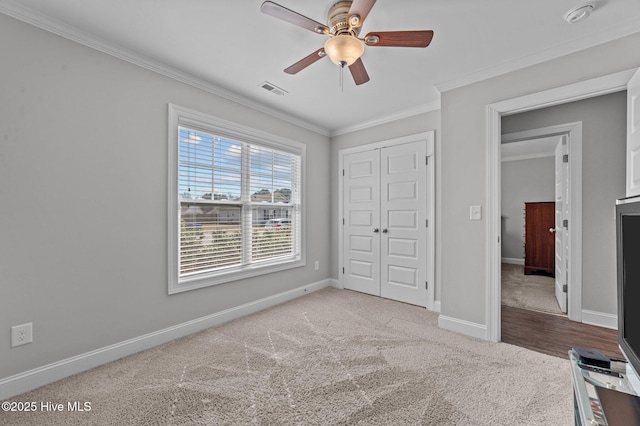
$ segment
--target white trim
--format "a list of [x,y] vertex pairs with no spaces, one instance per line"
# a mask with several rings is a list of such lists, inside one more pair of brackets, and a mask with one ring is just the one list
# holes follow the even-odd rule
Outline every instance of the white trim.
[[[301,118],[260,103],[178,69],[104,40],[81,30],[42,14],[15,2],[5,1],[0,4],[0,12],[41,29],[101,52],[199,89],[314,132],[329,137],[364,129],[400,119],[440,109],[440,101],[434,102],[398,113],[331,131]],[[546,49],[537,54],[523,56],[517,60],[502,64],[435,85],[440,93],[500,75],[584,49],[584,38],[550,49]],[[619,27],[605,35],[604,41],[602,33],[594,34],[591,46],[597,45],[635,33],[640,25],[640,21],[636,20]]]
[[555,157],[555,153],[553,152],[544,152],[542,153],[522,155],[509,156],[501,157],[501,162],[506,162],[524,160],[528,160],[542,158]]
[[[306,145],[302,143],[248,127],[230,121],[168,103],[168,164],[167,183],[168,218],[167,222],[168,238],[167,250],[168,294],[173,294],[283,270],[306,266]],[[300,216],[302,224],[300,231],[300,239],[301,245],[299,254],[293,258],[251,264],[238,268],[231,268],[225,272],[217,272],[192,278],[179,279],[178,268],[179,236],[178,215],[179,204],[177,199],[178,189],[178,129],[180,125],[213,133],[217,136],[228,137],[239,142],[250,143],[292,153],[300,157],[301,164],[300,183]]]
[[325,280],[329,282],[331,287],[333,287],[337,289],[344,289],[340,286],[340,282],[336,279],[332,278],[328,278],[330,279]]
[[192,75],[184,71],[107,41],[21,5],[11,2],[1,2],[0,7],[0,12],[19,20],[59,36],[151,71],[204,91],[231,101],[257,111],[325,136],[330,136],[328,129],[319,126],[299,117],[278,110],[274,107],[265,105]]
[[0,12],[41,29],[148,70],[162,75],[207,92],[306,129],[324,136],[331,137],[365,129],[390,122],[440,109],[440,100],[381,117],[338,129],[331,130],[323,126],[317,125],[307,120],[276,109],[272,106],[268,106],[178,69],[165,64],[136,52],[129,50],[47,16],[21,5],[9,2],[0,4]]
[[433,312],[440,313],[441,311],[441,302],[442,301],[438,300],[434,302],[434,307]]
[[487,109],[487,191],[486,252],[487,256],[486,281],[486,297],[485,304],[487,335],[488,340],[496,342],[500,341],[501,335],[501,286],[494,283],[501,283],[501,266],[498,261],[501,257],[501,185],[501,117],[500,113],[494,113],[489,105]]
[[426,308],[433,311],[440,312],[440,308],[436,309],[435,305],[436,289],[435,267],[436,249],[435,242],[436,236],[435,232],[436,224],[435,206],[436,202],[435,167],[435,131],[426,132],[427,148],[426,154],[428,158],[427,177],[428,181],[426,187],[428,192],[427,197],[427,209],[426,213],[428,222],[427,231],[427,282],[429,283],[427,293],[427,304]]
[[637,69],[633,68],[615,73],[535,93],[494,103],[489,106],[500,112],[505,116],[567,103],[626,90],[627,83]]
[[[487,235],[486,239],[487,267],[486,281],[487,285],[485,307],[487,326],[487,339],[493,341],[499,341],[501,325],[500,294],[501,225],[500,218],[500,170],[501,120],[502,116],[561,104],[624,90],[635,70],[626,70],[620,72],[565,86],[515,98],[487,105],[487,116],[486,120],[487,128],[486,144],[487,150]],[[573,248],[581,251],[581,242]],[[579,275],[582,268],[578,268],[574,272]],[[573,314],[581,317],[582,311]]]
[[332,280],[326,279],[235,307],[160,330],[59,361],[8,377],[0,380],[0,400],[4,400],[61,379],[93,368],[124,357],[224,323],[252,314],[319,290],[332,285]]
[[469,336],[485,340],[487,340],[487,329],[484,325],[468,321],[442,315],[440,315],[438,319],[438,326],[443,329],[463,334]]
[[339,150],[338,154],[339,158],[338,171],[339,178],[338,183],[339,224],[338,271],[339,288],[344,288],[343,270],[344,266],[344,257],[343,242],[344,234],[342,220],[344,216],[343,193],[343,181],[344,157],[349,154],[367,151],[414,142],[423,141],[427,143],[426,152],[429,162],[427,173],[427,218],[429,225],[427,229],[427,282],[432,284],[428,286],[426,306],[428,310],[435,310],[435,191],[435,158],[434,154],[435,144],[435,130],[372,143]]
[[409,109],[392,114],[356,124],[337,129],[330,132],[331,137],[337,136],[373,127],[402,119],[407,118],[437,110],[441,108],[440,99],[439,101]]
[[508,258],[502,257],[501,260],[502,263],[509,264],[520,265],[524,265],[524,259],[520,258]]
[[618,329],[618,316],[614,314],[611,314],[594,311],[586,310],[582,310],[582,321],[583,323],[602,327],[611,329],[616,330]]
[[537,53],[523,55],[517,59],[499,64],[450,80],[438,83],[435,86],[441,93],[521,69],[531,66],[602,44],[637,33],[640,26],[640,19],[636,19],[606,32],[595,32],[591,36],[583,37],[566,42],[551,48],[547,48]]

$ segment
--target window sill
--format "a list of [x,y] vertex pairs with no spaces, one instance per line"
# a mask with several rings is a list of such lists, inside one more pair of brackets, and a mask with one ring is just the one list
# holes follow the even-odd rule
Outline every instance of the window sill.
[[169,295],[217,285],[272,273],[305,266],[307,262],[303,259],[294,259],[287,261],[280,261],[277,263],[269,263],[259,264],[255,263],[245,269],[233,268],[227,271],[208,274],[202,274],[187,278],[180,279],[174,282],[170,282],[168,292]]

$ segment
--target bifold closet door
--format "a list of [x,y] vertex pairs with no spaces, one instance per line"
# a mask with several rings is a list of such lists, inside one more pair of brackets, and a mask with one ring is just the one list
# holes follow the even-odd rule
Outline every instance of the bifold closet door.
[[344,288],[426,307],[427,300],[426,277],[426,250],[427,242],[426,205],[427,185],[426,147],[424,142],[415,142],[379,149],[348,154],[344,156],[343,201],[344,225],[343,242]]
[[379,150],[373,150],[346,155],[344,159],[344,186],[343,190],[344,222],[344,288],[374,295],[380,296],[380,177],[380,157]]

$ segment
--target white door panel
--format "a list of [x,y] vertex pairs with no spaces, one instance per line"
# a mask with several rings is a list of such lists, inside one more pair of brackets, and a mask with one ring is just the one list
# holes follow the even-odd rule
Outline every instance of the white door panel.
[[555,157],[555,295],[559,306],[562,312],[567,313],[567,293],[565,289],[568,282],[567,278],[568,270],[568,229],[564,227],[564,220],[570,217],[568,211],[569,201],[568,192],[569,188],[568,181],[569,177],[568,168],[568,163],[563,161],[563,157],[568,154],[568,136],[564,135],[556,146]]
[[626,197],[640,195],[640,71],[638,69],[627,85],[627,174]]
[[352,203],[369,203],[373,201],[373,197],[371,185],[368,186],[362,186],[354,187],[350,188],[349,201]]
[[381,266],[381,296],[426,307],[427,294],[425,261],[427,244],[426,217],[427,168],[425,163],[426,148],[425,143],[415,142],[386,148],[381,151],[382,174],[381,179],[381,221],[381,245],[382,249]]
[[348,213],[349,220],[350,226],[360,227],[364,226],[368,227],[372,227],[374,223],[373,216],[374,214],[372,210],[353,210]]
[[395,228],[417,229],[418,219],[418,213],[414,210],[388,210],[387,215],[388,225]]
[[417,188],[416,182],[412,181],[407,182],[399,182],[389,183],[387,188],[388,200],[389,202],[396,201],[404,200],[415,201],[418,199]]
[[388,284],[404,286],[414,289],[417,287],[417,268],[403,267],[396,265],[388,265]]
[[402,258],[414,260],[418,260],[418,242],[414,239],[407,239],[393,238],[389,237],[387,241],[388,243],[388,255],[397,258]]
[[344,288],[380,296],[380,242],[379,233],[373,230],[379,228],[380,216],[379,206],[380,202],[379,163],[379,153],[375,151],[351,154],[344,157],[344,168],[345,172],[343,196],[344,216],[345,220],[344,229]]

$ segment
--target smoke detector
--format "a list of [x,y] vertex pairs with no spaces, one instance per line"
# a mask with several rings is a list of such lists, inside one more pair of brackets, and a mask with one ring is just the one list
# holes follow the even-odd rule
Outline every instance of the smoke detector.
[[587,3],[578,6],[569,10],[563,17],[565,21],[571,24],[577,23],[585,20],[588,18],[595,8],[595,3]]

